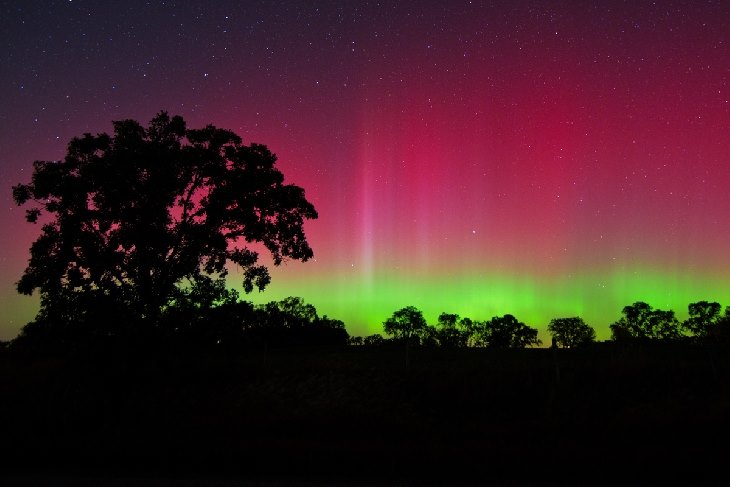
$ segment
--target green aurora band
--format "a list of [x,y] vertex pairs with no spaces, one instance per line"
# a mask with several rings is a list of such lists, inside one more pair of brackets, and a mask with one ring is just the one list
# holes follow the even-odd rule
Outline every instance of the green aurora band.
[[723,275],[687,276],[679,272],[668,272],[650,268],[572,276],[544,278],[526,275],[517,277],[509,274],[418,276],[405,277],[393,272],[382,272],[364,280],[354,273],[297,279],[286,275],[286,267],[275,270],[271,286],[262,293],[253,293],[243,298],[259,303],[282,299],[290,295],[296,295],[315,305],[319,314],[343,320],[352,335],[365,335],[382,332],[382,323],[396,310],[411,304],[422,310],[428,322],[434,325],[440,313],[447,312],[480,320],[509,313],[539,330],[542,341],[549,344],[546,328],[551,318],[580,316],[596,329],[598,340],[610,339],[609,325],[620,318],[622,307],[642,300],[656,308],[674,310],[680,320],[686,318],[688,303],[704,300],[720,302],[723,306],[730,305],[730,283]]

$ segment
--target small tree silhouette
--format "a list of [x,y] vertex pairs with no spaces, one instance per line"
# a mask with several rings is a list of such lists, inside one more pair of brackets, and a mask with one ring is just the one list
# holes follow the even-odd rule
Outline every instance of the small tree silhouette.
[[462,329],[459,315],[457,314],[441,313],[438,318],[438,328],[436,334],[436,336],[440,346],[448,348],[452,348],[465,347],[467,344],[468,335],[464,329]]
[[410,348],[412,344],[419,345],[433,337],[432,328],[428,326],[422,312],[413,306],[409,306],[393,312],[395,313],[383,323],[383,328],[385,333],[394,337],[394,339],[405,343],[405,367],[408,371],[410,367]]
[[413,342],[420,344],[423,335],[427,328],[427,323],[421,311],[411,305],[394,312],[392,316],[383,323],[383,329],[386,334],[391,336],[397,340],[403,340],[407,342]]
[[614,341],[620,341],[624,339],[676,339],[681,336],[679,323],[675,317],[674,311],[666,311],[653,308],[645,302],[637,302],[632,305],[625,306],[622,311],[624,316],[618,321],[611,325],[612,337]]
[[725,310],[724,316],[718,319],[717,321],[709,330],[707,338],[715,342],[727,344],[730,343],[730,305]]
[[713,327],[720,321],[722,317],[721,313],[722,309],[721,305],[716,302],[701,301],[688,304],[688,309],[689,315],[688,319],[683,322],[683,327],[696,337],[701,339],[707,337]]
[[569,318],[556,318],[551,320],[548,326],[548,331],[553,337],[555,345],[559,347],[570,348],[574,348],[586,345],[595,341],[596,335],[595,330],[584,322],[583,318],[577,317],[571,317]]
[[542,342],[538,338],[538,331],[521,322],[511,314],[507,314],[503,316],[497,316],[488,321],[483,323],[478,332],[480,337],[480,345],[495,348],[522,348],[534,345],[540,345]]

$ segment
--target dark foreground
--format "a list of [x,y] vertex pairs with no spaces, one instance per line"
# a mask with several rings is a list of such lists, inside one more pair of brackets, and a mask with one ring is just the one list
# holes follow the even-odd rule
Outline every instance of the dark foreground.
[[410,365],[406,371],[403,350],[361,348],[263,351],[241,355],[171,351],[161,354],[107,351],[82,357],[46,358],[0,355],[0,448],[1,476],[30,486],[51,479],[90,479],[87,485],[135,485],[119,479],[159,479],[150,485],[236,485],[236,478],[263,485],[303,485],[322,482],[368,484],[391,483],[470,483],[531,485],[535,483],[618,484],[672,481],[691,484],[726,481],[730,435],[730,358],[724,349],[687,347],[597,347],[587,350],[411,350]]

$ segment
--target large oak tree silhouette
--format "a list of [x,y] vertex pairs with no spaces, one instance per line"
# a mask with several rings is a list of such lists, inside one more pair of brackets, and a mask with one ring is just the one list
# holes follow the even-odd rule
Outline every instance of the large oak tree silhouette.
[[276,157],[264,144],[245,145],[236,133],[209,125],[201,129],[188,129],[183,118],[160,112],[145,128],[135,120],[114,121],[114,134],[83,135],[70,141],[64,161],[35,161],[31,183],[13,186],[13,198],[18,205],[32,204],[26,215],[29,222],[43,220],[42,233],[30,248],[30,262],[16,288],[26,295],[40,289],[43,313],[50,314],[54,306],[68,310],[62,303],[78,302],[77,296],[96,296],[122,305],[144,321],[155,320],[183,286],[226,277],[226,265],[231,262],[243,268],[243,286],[246,291],[263,290],[271,280],[267,267],[260,264],[252,243],[267,248],[276,266],[288,259],[305,261],[314,256],[303,231],[304,220],[317,218],[317,212],[300,187],[284,183],[284,175],[275,167]]

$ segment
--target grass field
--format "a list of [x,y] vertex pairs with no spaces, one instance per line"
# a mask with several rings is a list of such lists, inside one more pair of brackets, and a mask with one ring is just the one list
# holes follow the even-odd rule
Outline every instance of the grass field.
[[677,480],[697,483],[725,474],[730,406],[730,356],[722,349],[683,346],[621,347],[599,344],[586,350],[411,349],[407,365],[401,348],[362,348],[257,351],[239,355],[172,351],[157,354],[110,351],[82,357],[29,358],[3,354],[0,358],[0,386],[2,390],[0,452],[5,474],[78,475],[219,475],[257,479],[295,479],[411,483],[494,482],[567,482],[584,483]]

